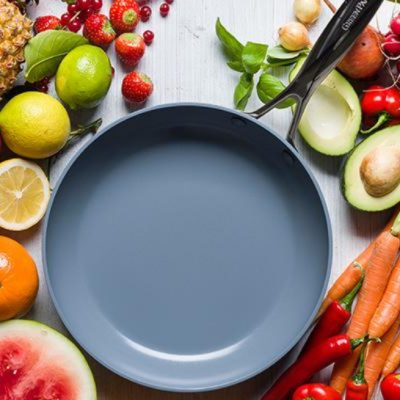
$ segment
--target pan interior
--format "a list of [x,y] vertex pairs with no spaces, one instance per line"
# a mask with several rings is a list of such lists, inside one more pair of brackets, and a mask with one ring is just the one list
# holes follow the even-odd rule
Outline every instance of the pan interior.
[[329,248],[326,221],[317,190],[300,163],[287,157],[283,145],[257,125],[252,128],[256,136],[259,129],[265,137],[265,147],[253,144],[239,132],[240,128],[221,121],[211,125],[201,120],[196,124],[183,122],[155,124],[142,115],[114,127],[91,145],[69,170],[56,194],[48,222],[46,242],[48,277],[57,306],[65,323],[77,340],[102,363],[124,376],[144,384],[171,390],[203,390],[239,381],[269,366],[288,350],[311,317],[325,281]]

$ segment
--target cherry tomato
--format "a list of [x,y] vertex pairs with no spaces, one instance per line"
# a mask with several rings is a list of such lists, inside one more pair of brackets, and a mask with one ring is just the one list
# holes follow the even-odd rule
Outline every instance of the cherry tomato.
[[364,115],[369,116],[375,116],[381,113],[386,111],[386,98],[388,90],[382,86],[378,85],[373,85],[367,89],[364,94],[361,101],[361,105]]
[[384,400],[396,400],[400,399],[400,375],[395,373],[388,376],[382,381],[381,386],[381,390]]
[[400,116],[400,91],[395,87],[394,87],[387,90],[386,101],[386,110],[390,115],[391,117],[395,118],[399,118]]

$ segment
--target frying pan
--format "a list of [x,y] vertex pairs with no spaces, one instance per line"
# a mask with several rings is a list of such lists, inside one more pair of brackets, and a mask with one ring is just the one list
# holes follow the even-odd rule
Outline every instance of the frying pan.
[[292,144],[300,117],[312,93],[336,64],[373,16],[383,0],[349,0],[342,6],[315,45],[297,79],[272,103],[249,115],[214,106],[197,104],[180,104],[157,107],[135,113],[111,125],[75,156],[63,174],[54,192],[45,223],[43,246],[45,272],[51,295],[65,326],[87,352],[109,369],[126,378],[147,386],[172,391],[203,391],[229,386],[254,376],[277,362],[298,342],[311,323],[326,287],[330,271],[332,250],[330,224],[324,200],[310,170],[292,146],[256,120],[289,96],[298,102],[288,139]]

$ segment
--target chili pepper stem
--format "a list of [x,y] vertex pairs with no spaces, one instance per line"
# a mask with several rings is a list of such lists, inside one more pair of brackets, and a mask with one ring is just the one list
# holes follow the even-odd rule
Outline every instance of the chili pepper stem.
[[400,213],[399,213],[391,229],[391,234],[394,236],[398,237],[400,233]]
[[367,333],[366,335],[363,336],[363,337],[355,339],[350,339],[350,342],[352,350],[354,350],[360,346],[367,342],[369,337]]
[[368,134],[372,133],[387,122],[391,120],[392,118],[389,113],[385,112],[380,114],[378,120],[374,126],[367,130],[361,130],[360,132],[363,134]]
[[357,262],[354,262],[354,267],[356,268],[360,268],[362,272],[361,278],[360,279],[358,283],[353,289],[353,290],[346,295],[340,302],[341,307],[345,310],[351,313],[354,300],[361,288],[363,284],[365,277],[365,271],[362,265]]
[[369,342],[368,341],[363,344],[361,351],[360,359],[359,364],[359,368],[357,372],[352,379],[353,382],[358,385],[362,385],[367,384],[367,382],[365,378],[365,354],[366,348]]

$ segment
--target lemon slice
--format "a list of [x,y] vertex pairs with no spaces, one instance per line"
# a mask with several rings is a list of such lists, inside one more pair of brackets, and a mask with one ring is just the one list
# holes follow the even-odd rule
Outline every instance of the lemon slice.
[[48,180],[42,169],[37,164],[18,158],[16,158],[0,163],[0,227],[14,231],[19,231],[27,229],[33,226],[42,219],[46,211],[50,197],[50,188]]

